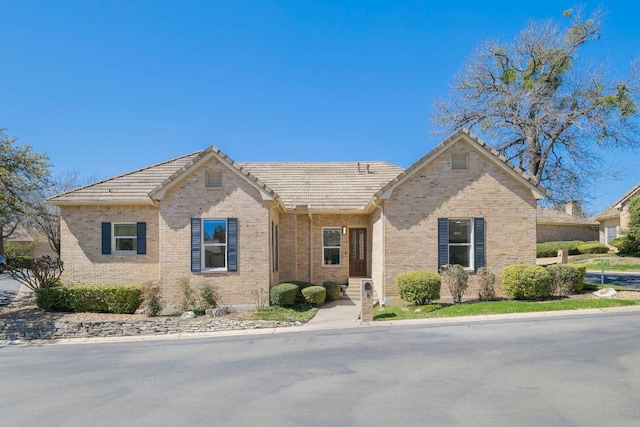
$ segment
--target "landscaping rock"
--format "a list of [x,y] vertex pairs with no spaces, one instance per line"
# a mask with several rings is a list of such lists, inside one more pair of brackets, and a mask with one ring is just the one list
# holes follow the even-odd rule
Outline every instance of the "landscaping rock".
[[205,312],[205,316],[208,317],[219,317],[228,314],[228,308],[224,306],[220,306],[222,307],[218,307],[211,309],[206,309]]
[[593,296],[594,295],[600,298],[611,298],[615,296],[617,292],[612,288],[605,288],[598,291],[593,292]]
[[191,319],[196,317],[196,316],[195,312],[191,311],[186,311],[188,312],[184,312],[181,316],[181,318],[187,319]]

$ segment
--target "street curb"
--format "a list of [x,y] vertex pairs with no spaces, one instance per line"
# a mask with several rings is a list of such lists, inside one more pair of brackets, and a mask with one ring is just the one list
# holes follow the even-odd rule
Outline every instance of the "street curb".
[[252,329],[228,331],[138,336],[73,338],[50,340],[8,340],[0,341],[0,348],[7,345],[34,346],[123,343],[128,342],[137,342],[160,341],[228,337],[252,335],[270,335],[286,333],[321,331],[384,327],[411,326],[421,325],[428,326],[436,326],[440,325],[478,323],[489,321],[508,320],[525,320],[591,315],[599,315],[615,313],[629,313],[640,312],[640,305],[632,306],[611,307],[598,309],[587,309],[517,313],[423,319],[413,319],[389,321],[362,322],[358,321],[340,326],[305,325],[278,328]]

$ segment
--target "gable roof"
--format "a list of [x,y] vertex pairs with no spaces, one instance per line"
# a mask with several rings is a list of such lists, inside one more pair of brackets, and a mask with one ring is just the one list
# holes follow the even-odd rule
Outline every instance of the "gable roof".
[[55,205],[74,204],[116,203],[120,204],[143,203],[152,203],[148,194],[161,184],[178,170],[191,163],[202,152],[196,152],[117,176],[94,183],[51,197],[47,201]]
[[264,200],[274,200],[287,210],[292,210],[301,205],[312,211],[366,211],[372,207],[376,198],[386,198],[399,185],[453,144],[461,140],[465,141],[530,189],[536,198],[546,197],[546,191],[535,183],[532,178],[509,162],[467,130],[463,129],[452,135],[407,169],[382,161],[356,162],[235,162],[213,145],[206,149],[95,183],[51,197],[48,201],[54,205],[139,204],[151,204],[162,199],[165,193],[206,161],[215,158],[259,191]]
[[286,209],[295,209],[297,205],[304,205],[310,210],[314,211],[363,210],[378,190],[388,182],[402,172],[402,168],[383,161],[372,161],[370,162],[319,162],[313,163],[291,162],[265,163],[253,162],[239,163],[243,168],[262,181],[267,182],[280,197]]
[[394,189],[410,178],[421,169],[432,161],[454,144],[459,141],[463,141],[470,145],[499,167],[531,190],[536,199],[541,199],[547,197],[547,191],[537,184],[534,179],[522,170],[511,163],[496,150],[490,147],[467,129],[464,128],[457,131],[417,161],[376,193],[374,197],[385,199],[389,198]]
[[599,220],[609,218],[614,218],[619,216],[623,205],[627,203],[631,199],[636,196],[640,196],[640,183],[639,183],[626,193],[619,199],[610,206],[604,211],[594,217],[595,220]]

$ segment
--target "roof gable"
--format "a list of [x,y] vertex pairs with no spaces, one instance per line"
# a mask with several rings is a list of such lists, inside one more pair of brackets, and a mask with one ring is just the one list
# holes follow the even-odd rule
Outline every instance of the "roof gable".
[[547,197],[547,193],[545,189],[541,187],[527,174],[521,169],[509,162],[505,157],[500,155],[497,151],[489,146],[468,130],[463,128],[450,136],[404,171],[382,188],[375,194],[375,198],[388,199],[396,188],[409,179],[456,143],[463,142],[473,148],[482,155],[523,185],[531,190],[536,199],[541,199]]
[[609,218],[614,218],[619,217],[622,207],[633,198],[640,195],[640,184],[638,184],[635,186],[602,212],[593,217],[596,220],[601,220]]
[[167,191],[200,166],[212,158],[216,159],[230,170],[235,173],[255,188],[261,193],[263,200],[271,200],[278,199],[278,195],[268,186],[257,177],[244,168],[238,163],[235,162],[220,150],[213,145],[200,152],[189,162],[176,171],[162,182],[149,193],[149,197],[155,200],[161,200]]

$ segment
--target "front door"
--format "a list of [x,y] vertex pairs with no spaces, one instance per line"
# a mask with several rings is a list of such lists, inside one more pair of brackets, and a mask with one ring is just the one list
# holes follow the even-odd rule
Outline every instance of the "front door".
[[352,228],[350,231],[350,238],[349,242],[350,246],[349,261],[349,277],[364,277],[367,275],[366,250],[366,228]]

